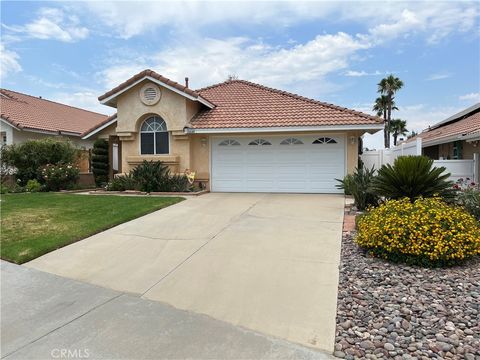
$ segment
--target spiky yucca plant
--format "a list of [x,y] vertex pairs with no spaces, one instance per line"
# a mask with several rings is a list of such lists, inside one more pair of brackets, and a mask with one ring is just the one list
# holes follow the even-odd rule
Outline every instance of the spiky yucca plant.
[[370,191],[375,193],[388,199],[398,199],[407,197],[412,201],[420,197],[432,197],[436,195],[448,198],[453,196],[452,186],[452,182],[447,180],[450,174],[445,172],[446,167],[433,167],[433,160],[423,156],[400,156],[394,162],[393,166],[389,164],[382,166],[378,171],[377,176],[373,179]]

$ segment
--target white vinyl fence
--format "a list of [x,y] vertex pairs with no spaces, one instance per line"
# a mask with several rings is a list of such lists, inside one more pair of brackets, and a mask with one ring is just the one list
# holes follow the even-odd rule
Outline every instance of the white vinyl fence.
[[[392,164],[397,157],[407,155],[422,155],[422,145],[421,138],[417,138],[417,142],[406,143],[393,148],[373,151],[366,151],[360,156],[366,168],[371,168],[373,165],[375,169],[379,169],[383,164]],[[439,167],[446,167],[446,172],[451,173],[450,180],[455,181],[461,178],[469,178],[476,182],[480,182],[479,173],[479,155],[474,153],[474,159],[460,160],[434,160],[434,166]]]

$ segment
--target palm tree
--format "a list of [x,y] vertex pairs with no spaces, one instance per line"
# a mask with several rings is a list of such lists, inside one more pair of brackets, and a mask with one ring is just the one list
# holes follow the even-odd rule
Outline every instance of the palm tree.
[[386,130],[388,134],[386,140],[387,144],[386,147],[390,147],[390,126],[392,107],[393,102],[395,93],[403,87],[403,82],[397,77],[392,74],[387,77],[381,80],[378,84],[378,92],[383,95],[387,95],[387,109]]
[[406,127],[406,121],[399,119],[392,119],[390,123],[390,130],[392,133],[395,147],[397,144],[397,139],[399,135],[405,135],[409,132],[408,131]]
[[[376,112],[377,116],[381,117],[383,116],[385,126],[384,131],[384,147],[388,147],[389,143],[388,138],[389,140],[389,131],[387,122],[388,104],[388,98],[386,95],[382,95],[376,99],[374,105],[372,109]],[[395,103],[392,99],[392,110],[398,110],[398,109],[395,105]]]

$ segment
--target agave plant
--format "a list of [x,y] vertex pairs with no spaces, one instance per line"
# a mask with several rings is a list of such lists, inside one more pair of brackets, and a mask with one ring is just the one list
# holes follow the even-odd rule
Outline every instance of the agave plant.
[[373,166],[371,169],[359,168],[355,169],[354,173],[346,176],[343,180],[339,179],[335,179],[341,183],[335,186],[338,188],[344,190],[346,194],[350,194],[354,197],[355,205],[358,210],[365,210],[370,205],[377,205],[379,199],[377,195],[369,191],[369,189],[375,176],[375,171]]
[[377,175],[373,181],[371,186],[370,191],[389,199],[397,199],[407,197],[412,201],[420,197],[432,197],[437,195],[448,198],[453,196],[452,187],[452,182],[447,180],[451,174],[445,172],[445,167],[433,167],[433,160],[423,156],[401,156],[395,160],[393,166],[389,164],[382,166],[379,170]]

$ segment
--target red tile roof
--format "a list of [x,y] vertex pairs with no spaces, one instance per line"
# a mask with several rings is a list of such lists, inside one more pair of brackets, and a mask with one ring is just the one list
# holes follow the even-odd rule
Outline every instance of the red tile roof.
[[448,138],[458,136],[459,140],[461,136],[466,136],[475,134],[480,132],[480,110],[475,113],[470,115],[465,118],[448,123],[432,129],[428,129],[424,131],[418,135],[407,140],[407,142],[413,141],[418,137],[422,138],[422,141],[424,144],[432,141],[437,141],[445,138],[450,141],[446,142],[454,141]]
[[70,133],[75,136],[79,136],[86,131],[96,126],[106,120],[108,116],[44,99],[5,89],[0,89],[0,108],[1,118],[8,122],[12,125],[21,129],[41,130],[41,131]]
[[98,97],[98,100],[101,101],[121,91],[129,86],[133,84],[137,81],[147,76],[151,77],[164,83],[175,88],[176,89],[196,98],[200,95],[195,91],[165,77],[149,69],[146,69],[135,75],[130,78],[116,87],[102,95]]
[[274,127],[315,126],[342,125],[383,125],[383,120],[377,117],[331,104],[318,101],[287,92],[274,89],[243,80],[230,80],[222,83],[197,90],[200,95],[217,106],[213,109],[206,109],[198,113],[191,121],[191,128],[239,128]]

